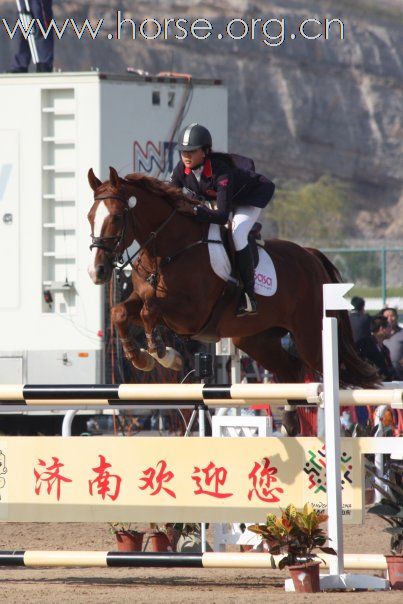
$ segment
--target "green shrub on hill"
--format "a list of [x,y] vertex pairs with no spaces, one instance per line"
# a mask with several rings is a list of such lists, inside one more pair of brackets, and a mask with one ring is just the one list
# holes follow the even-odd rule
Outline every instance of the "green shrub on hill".
[[303,185],[296,189],[289,187],[279,188],[276,192],[274,203],[269,206],[267,217],[273,225],[277,237],[296,241],[312,245],[340,243],[345,234],[346,228],[351,220],[351,210],[346,189],[343,185],[328,176],[322,176],[317,182]]

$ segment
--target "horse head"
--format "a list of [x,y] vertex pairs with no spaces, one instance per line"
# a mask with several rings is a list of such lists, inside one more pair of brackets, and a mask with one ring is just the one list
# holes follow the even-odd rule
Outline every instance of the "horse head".
[[[120,179],[115,169],[110,167],[109,181],[102,183],[90,169],[88,176],[89,183],[94,192],[94,202],[88,215],[91,228],[92,245],[90,247],[93,253],[89,273],[95,284],[104,284],[110,280],[113,269],[121,257],[124,250],[136,239],[142,248],[154,258],[169,253],[176,244],[179,233],[189,233],[190,224],[188,215],[182,216],[182,204],[189,205],[189,201],[183,196],[182,192],[154,178],[141,174],[130,174]],[[166,228],[173,218],[175,223]],[[181,220],[180,229],[174,228]]]
[[89,184],[94,192],[94,202],[88,214],[88,219],[91,226],[91,235],[92,243],[90,247],[92,254],[91,262],[88,271],[94,284],[104,284],[110,280],[114,266],[124,251],[134,241],[134,229],[130,211],[135,206],[137,201],[131,190],[127,186],[124,179],[120,178],[114,168],[110,167],[110,174],[109,181],[102,183],[95,175],[91,168],[88,173]]

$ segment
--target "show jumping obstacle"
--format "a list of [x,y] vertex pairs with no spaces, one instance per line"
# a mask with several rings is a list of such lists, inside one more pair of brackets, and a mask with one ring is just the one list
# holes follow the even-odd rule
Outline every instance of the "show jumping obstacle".
[[[203,385],[144,385],[132,384],[89,386],[69,386],[13,385],[0,387],[0,409],[16,410],[51,406],[58,409],[102,407],[144,407],[144,401],[152,402],[164,400],[171,406],[174,400],[182,407],[184,401],[217,407],[249,405],[256,401],[268,401],[272,404],[282,404],[285,399],[299,401],[304,400],[313,405],[324,403],[326,438],[326,469],[328,520],[328,534],[337,555],[326,559],[331,574],[321,576],[321,589],[365,588],[386,589],[388,582],[377,577],[344,574],[344,568],[361,568],[384,569],[386,565],[384,556],[344,555],[343,546],[340,466],[341,453],[339,420],[340,416],[340,405],[389,404],[396,408],[402,408],[403,389],[367,390],[339,390],[339,378],[337,332],[337,319],[326,317],[326,311],[346,309],[350,305],[341,297],[350,289],[352,284],[331,284],[323,286],[323,306],[324,310],[322,340],[323,360],[323,394],[321,384],[235,384],[231,386]],[[184,554],[141,554],[109,552],[67,552],[23,551],[0,552],[0,565],[7,566],[123,566],[271,568],[271,556],[264,554],[228,554],[222,553]],[[25,497],[21,495],[19,500],[23,510]],[[280,439],[291,444],[297,439]],[[222,504],[215,508],[225,512]],[[52,508],[55,504],[50,503],[45,507]],[[62,439],[67,446],[69,439]],[[390,441],[395,439],[373,439]],[[101,467],[91,469],[97,472]],[[13,462],[18,467],[19,460]],[[263,441],[267,439],[250,439]]]

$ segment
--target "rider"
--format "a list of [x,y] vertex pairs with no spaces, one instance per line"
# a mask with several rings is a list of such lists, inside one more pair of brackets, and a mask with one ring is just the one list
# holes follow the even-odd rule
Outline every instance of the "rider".
[[[230,154],[214,152],[212,148],[212,138],[208,129],[197,123],[191,123],[182,130],[179,136],[178,147],[181,158],[171,176],[171,183],[180,188],[190,197],[201,202],[193,208],[194,215],[200,221],[219,224],[226,224],[232,211],[232,230],[238,268],[250,305],[247,304],[246,295],[242,296],[237,312],[237,316],[257,313],[257,303],[254,292],[254,271],[252,254],[248,242],[248,234],[264,208],[272,198],[275,186],[271,181],[251,170],[245,170],[237,167]],[[202,201],[216,202],[216,209],[209,209]]]

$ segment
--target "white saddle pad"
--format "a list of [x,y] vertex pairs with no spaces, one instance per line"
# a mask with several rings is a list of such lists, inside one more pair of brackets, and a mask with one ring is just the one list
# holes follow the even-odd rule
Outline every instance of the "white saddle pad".
[[[277,278],[274,265],[268,253],[262,248],[258,246],[259,256],[259,263],[255,270],[255,290],[256,294],[268,297],[274,295],[277,289]],[[231,264],[225,249],[223,245],[209,243],[208,246],[211,265],[214,272],[224,281],[228,281],[231,273]],[[209,228],[208,238],[211,240],[221,240],[220,226],[212,223]]]

